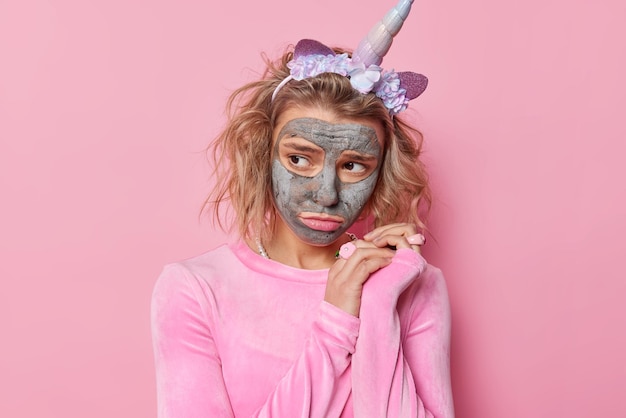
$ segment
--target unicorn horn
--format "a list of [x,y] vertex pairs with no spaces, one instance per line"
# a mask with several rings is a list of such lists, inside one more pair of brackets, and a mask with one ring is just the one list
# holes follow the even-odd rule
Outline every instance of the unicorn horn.
[[362,63],[367,67],[372,64],[376,65],[380,65],[384,57],[392,44],[393,38],[400,30],[410,11],[413,0],[400,0],[396,6],[387,12],[383,19],[376,24],[362,41],[352,55],[352,62],[357,63]]

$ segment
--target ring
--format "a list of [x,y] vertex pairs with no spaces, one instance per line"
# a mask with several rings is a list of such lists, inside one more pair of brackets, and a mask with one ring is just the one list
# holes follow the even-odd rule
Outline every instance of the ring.
[[356,246],[351,242],[350,242],[343,244],[340,248],[339,253],[339,257],[346,260],[349,259],[356,250]]
[[425,237],[422,233],[418,233],[407,237],[407,240],[410,244],[419,246],[423,245],[426,241]]

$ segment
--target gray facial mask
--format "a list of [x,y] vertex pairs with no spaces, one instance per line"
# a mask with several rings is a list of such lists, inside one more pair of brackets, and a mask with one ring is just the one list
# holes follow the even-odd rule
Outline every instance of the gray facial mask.
[[[300,239],[312,245],[329,245],[338,239],[356,221],[374,190],[377,180],[382,158],[382,152],[375,130],[371,127],[354,123],[348,124],[335,124],[312,118],[298,118],[287,122],[280,132],[275,145],[272,166],[272,183],[275,205],[281,218]],[[280,158],[280,145],[282,140],[291,137],[301,138],[321,148],[324,153],[324,163],[320,170],[312,176],[304,176],[285,166]],[[366,177],[354,182],[344,182],[339,178],[337,162],[344,152],[349,150],[375,158],[376,168]],[[317,223],[302,219],[301,213],[327,215],[343,221],[329,225],[322,222]]]

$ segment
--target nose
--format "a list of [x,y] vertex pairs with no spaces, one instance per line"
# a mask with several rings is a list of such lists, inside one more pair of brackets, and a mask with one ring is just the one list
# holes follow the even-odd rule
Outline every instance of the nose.
[[315,195],[315,202],[320,205],[326,207],[335,206],[338,202],[338,185],[339,180],[334,169],[325,168],[319,175],[320,186]]

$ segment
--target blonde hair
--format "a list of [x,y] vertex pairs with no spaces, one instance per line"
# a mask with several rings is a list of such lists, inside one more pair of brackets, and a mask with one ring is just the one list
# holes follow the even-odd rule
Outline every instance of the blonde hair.
[[[212,219],[223,229],[232,230],[235,226],[242,237],[251,238],[255,235],[266,241],[272,238],[276,217],[276,212],[273,204],[271,179],[272,135],[278,116],[289,107],[318,107],[332,112],[339,116],[352,119],[373,119],[380,122],[384,131],[384,155],[377,184],[363,215],[372,216],[375,226],[396,222],[409,222],[425,229],[425,223],[420,216],[421,208],[430,209],[431,198],[427,175],[423,163],[419,160],[422,144],[422,134],[404,122],[398,116],[391,117],[380,99],[372,93],[362,94],[353,88],[346,77],[332,73],[326,73],[300,81],[292,80],[282,87],[272,102],[271,96],[276,88],[289,74],[288,64],[294,53],[289,49],[279,60],[272,62],[264,56],[266,68],[260,80],[245,85],[233,92],[227,103],[228,122],[224,129],[211,144],[216,185],[205,202],[203,209],[212,208]],[[219,210],[226,201],[230,201],[234,216],[232,224],[225,226]],[[336,53],[346,52],[335,48]]]

